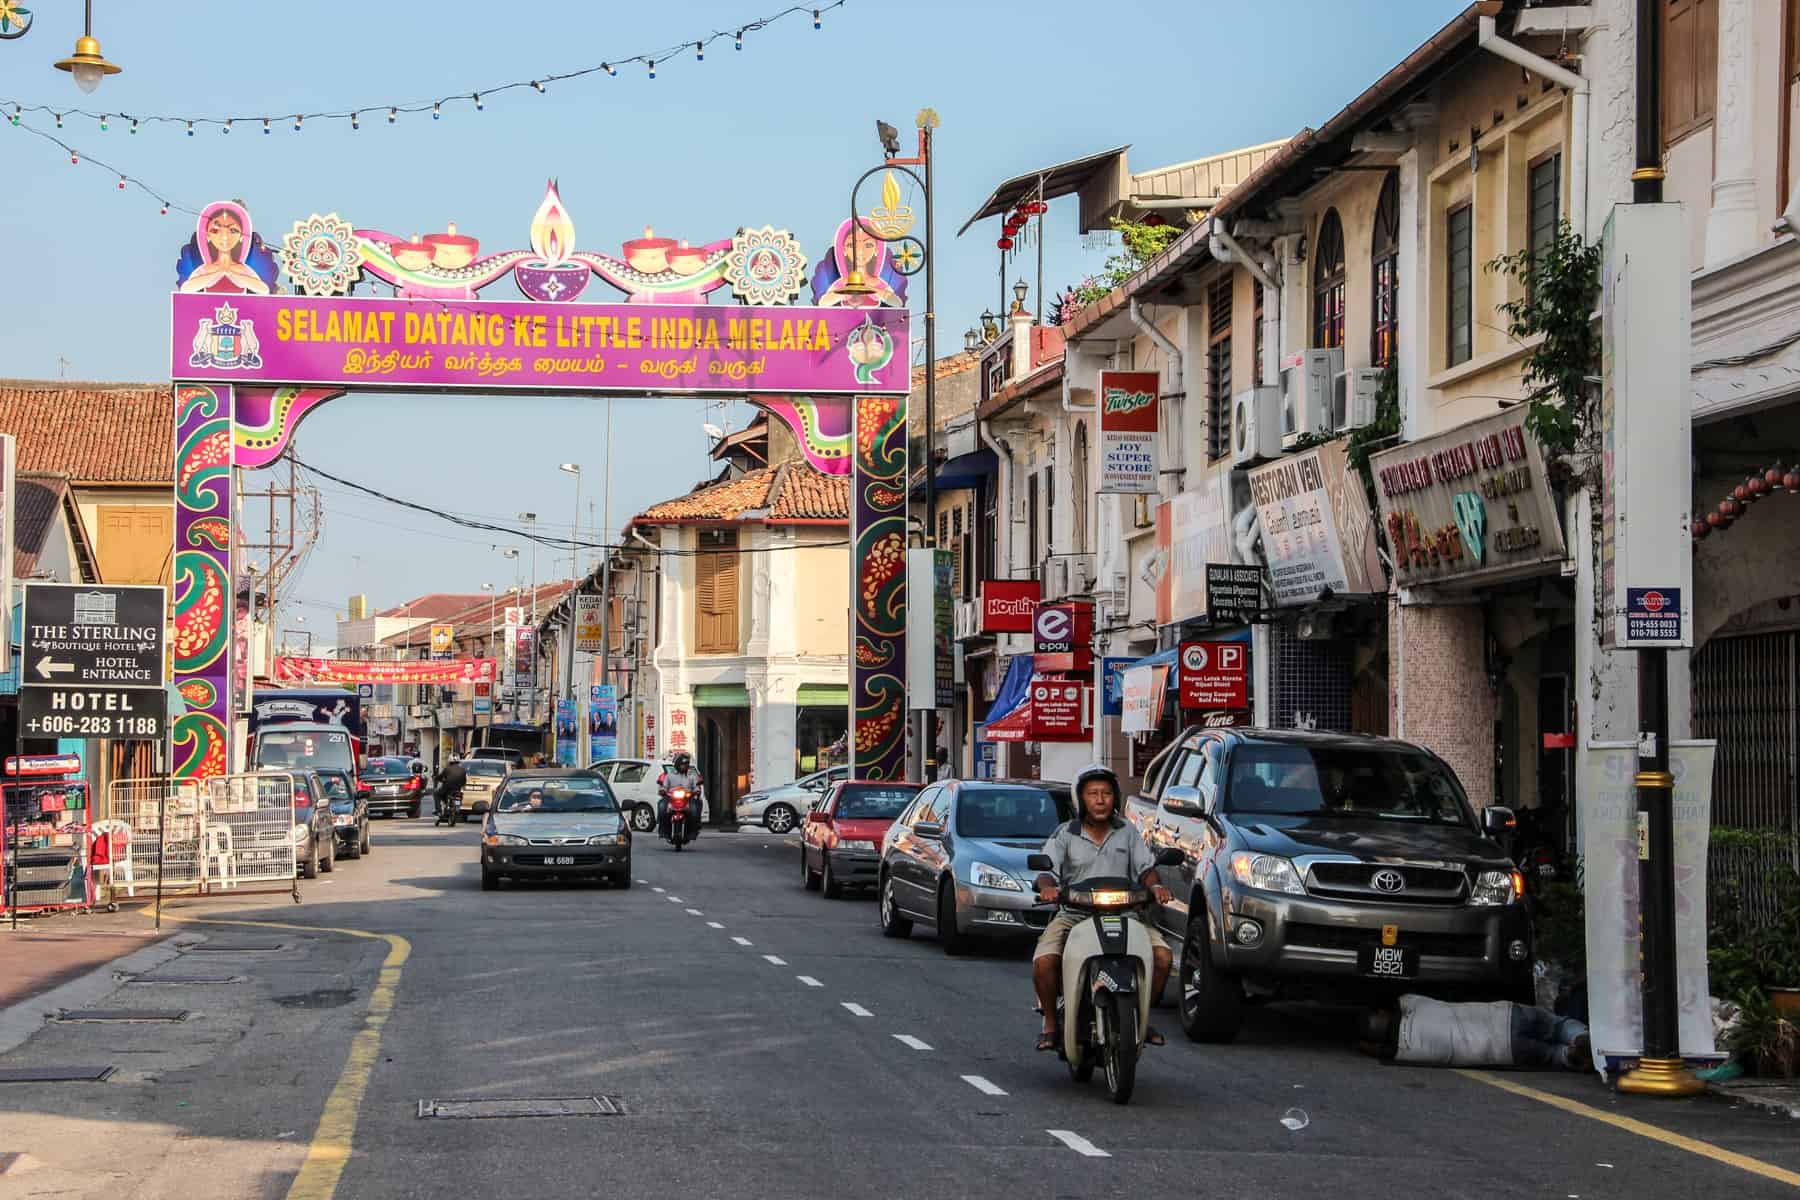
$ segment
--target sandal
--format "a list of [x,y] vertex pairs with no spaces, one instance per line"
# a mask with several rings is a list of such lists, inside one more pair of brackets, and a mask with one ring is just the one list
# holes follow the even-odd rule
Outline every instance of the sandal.
[[1166,1038],[1153,1026],[1147,1026],[1145,1032],[1145,1043],[1150,1046],[1161,1047],[1166,1045]]
[[1058,1036],[1054,1031],[1040,1033],[1036,1046],[1037,1052],[1051,1052],[1057,1048]]

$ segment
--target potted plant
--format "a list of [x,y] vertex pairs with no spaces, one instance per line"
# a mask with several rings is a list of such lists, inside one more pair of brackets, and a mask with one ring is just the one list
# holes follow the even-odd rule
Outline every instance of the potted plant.
[[1738,1017],[1727,1037],[1727,1045],[1737,1057],[1750,1066],[1758,1076],[1792,1078],[1800,1061],[1800,1025],[1780,1014],[1766,994],[1754,990],[1742,996]]

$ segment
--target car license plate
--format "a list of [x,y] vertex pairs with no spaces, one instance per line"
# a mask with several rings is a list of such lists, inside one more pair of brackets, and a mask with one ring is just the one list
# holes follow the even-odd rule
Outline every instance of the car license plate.
[[574,865],[576,860],[574,856],[550,856],[545,859],[546,864],[552,866],[570,866]]
[[1379,979],[1408,980],[1417,977],[1419,961],[1417,949],[1395,946],[1369,945],[1362,948],[1359,954],[1359,969],[1362,974]]

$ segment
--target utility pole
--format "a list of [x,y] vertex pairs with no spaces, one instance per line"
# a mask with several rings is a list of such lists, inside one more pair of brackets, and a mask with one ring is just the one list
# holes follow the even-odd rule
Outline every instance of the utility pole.
[[[1658,1095],[1694,1095],[1706,1088],[1686,1065],[1680,1053],[1673,820],[1674,779],[1670,767],[1667,648],[1641,645],[1637,652],[1639,739],[1635,783],[1640,834],[1639,869],[1639,903],[1642,1006],[1642,1055],[1638,1066],[1620,1076],[1620,1091]],[[1659,205],[1664,201],[1661,132],[1661,0],[1636,0],[1636,93],[1635,168],[1632,173],[1633,205]]]

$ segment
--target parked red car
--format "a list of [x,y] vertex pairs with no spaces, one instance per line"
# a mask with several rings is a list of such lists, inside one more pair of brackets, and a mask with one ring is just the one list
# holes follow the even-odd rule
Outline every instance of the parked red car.
[[808,890],[821,890],[828,899],[841,897],[846,886],[874,886],[878,878],[882,842],[891,824],[913,800],[923,784],[915,782],[848,779],[835,784],[812,808],[802,830],[802,882]]

